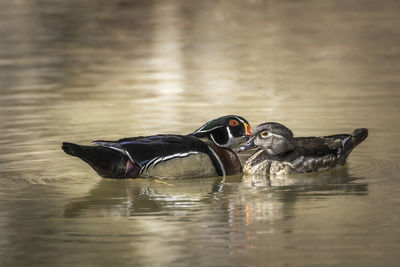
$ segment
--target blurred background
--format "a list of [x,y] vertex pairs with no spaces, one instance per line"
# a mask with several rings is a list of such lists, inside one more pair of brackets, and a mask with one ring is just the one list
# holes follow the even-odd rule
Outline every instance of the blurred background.
[[[114,1],[98,0],[23,0],[3,1],[0,5],[0,265],[5,266],[64,266],[68,265],[105,266],[112,264],[142,266],[207,266],[308,265],[396,266],[399,260],[400,234],[399,130],[400,92],[400,2],[393,0],[376,1],[368,0],[207,0],[201,1],[169,0]],[[253,127],[265,121],[278,121],[290,127],[296,136],[350,133],[354,128],[369,127],[370,137],[352,152],[346,167],[276,183],[239,176],[216,178],[159,181],[151,180],[103,180],[84,163],[63,153],[60,147],[62,140],[84,144],[97,139],[113,140],[124,137],[162,133],[187,134],[198,128],[207,121],[229,113],[245,117]]]

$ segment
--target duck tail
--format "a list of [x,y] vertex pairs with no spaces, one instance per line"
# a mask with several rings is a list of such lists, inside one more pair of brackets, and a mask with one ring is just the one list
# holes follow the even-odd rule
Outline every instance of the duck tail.
[[356,146],[366,139],[368,135],[368,129],[364,128],[360,128],[355,130],[354,130],[352,134],[351,134],[354,139],[354,144],[353,142],[354,147]]
[[351,151],[358,145],[367,138],[368,134],[368,129],[364,128],[354,129],[353,133],[346,138],[343,143],[342,155],[341,156],[340,164],[345,164],[347,158]]
[[72,156],[77,157],[89,164],[100,176],[107,178],[121,178],[132,177],[136,171],[135,166],[131,166],[130,161],[127,156],[117,151],[107,148],[95,146],[83,146],[66,142],[62,142],[62,148],[64,152]]

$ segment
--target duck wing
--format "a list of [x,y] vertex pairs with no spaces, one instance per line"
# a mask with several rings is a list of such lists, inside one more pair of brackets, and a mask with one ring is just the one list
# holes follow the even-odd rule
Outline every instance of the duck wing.
[[339,163],[344,164],[350,152],[368,136],[368,130],[365,128],[355,129],[352,134],[342,134],[332,135],[320,137],[299,137],[295,138],[298,145],[299,149],[303,154],[305,156],[323,157],[329,155],[335,156],[340,159]]
[[157,135],[153,136],[125,138],[117,141],[105,141],[101,140],[92,142],[99,146],[105,147],[116,150],[128,156],[132,162],[138,163],[139,165],[144,166],[151,162],[153,163],[156,161],[160,162],[179,157],[185,157],[197,153],[202,153],[209,154],[210,152],[208,145],[194,136],[172,135]]
[[298,145],[299,150],[303,156],[308,157],[323,157],[329,155],[333,155],[337,156],[340,152],[342,146],[341,139],[334,136],[328,136],[324,137],[301,137],[295,138],[296,142]]

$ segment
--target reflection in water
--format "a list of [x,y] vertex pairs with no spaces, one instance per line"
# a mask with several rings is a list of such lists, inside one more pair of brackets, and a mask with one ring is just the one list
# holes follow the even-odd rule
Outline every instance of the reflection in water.
[[[399,142],[395,142],[399,136],[400,97],[398,29],[400,25],[398,1],[347,0],[329,1],[222,0],[216,1],[151,0],[125,1],[86,0],[78,1],[19,0],[15,1],[0,1],[0,124],[0,266],[68,266],[75,265],[96,266],[125,265],[146,266],[169,265],[217,266],[298,265],[397,266],[399,260]],[[369,127],[371,135],[350,157],[346,167],[316,174],[305,174],[285,180],[269,180],[246,176],[206,179],[166,180],[167,184],[149,180],[102,180],[82,162],[66,156],[60,149],[61,140],[85,144],[98,139],[116,140],[122,137],[168,133],[187,134],[212,118],[228,114],[242,115],[253,125],[267,121],[277,121],[289,126],[300,136],[317,136],[349,131],[361,127]]]
[[[232,220],[236,213],[244,214],[249,207],[253,210],[269,208],[256,204],[268,194],[268,206],[275,202],[282,202],[282,205],[293,205],[297,200],[299,196],[317,196],[353,194],[358,195],[368,194],[368,184],[356,182],[356,178],[350,177],[344,168],[336,172],[332,171],[327,174],[310,177],[299,177],[288,181],[284,184],[280,180],[278,185],[271,186],[274,182],[265,177],[234,176],[225,178],[170,180],[165,181],[138,179],[134,180],[114,182],[104,179],[84,197],[72,202],[66,206],[64,215],[68,218],[87,214],[87,209],[92,209],[106,217],[112,214],[122,216],[133,216],[162,215],[166,216],[179,210],[199,210],[203,213],[208,210],[215,211],[222,217],[217,221]],[[283,212],[275,210],[276,214],[271,214],[272,217],[287,217],[289,214],[277,214]]]
[[344,185],[359,179],[351,177],[348,173],[348,166],[339,166],[328,171],[308,173],[295,173],[290,175],[286,177],[273,177],[262,175],[243,175],[243,182],[248,185],[256,187],[269,186],[277,187],[278,186],[310,186],[312,191],[319,190],[318,187],[322,186],[321,190],[329,190],[329,188],[334,189],[337,184]]
[[[85,197],[77,199],[66,205],[64,212],[65,218],[85,217],[90,216],[98,219],[111,217],[118,218],[133,218],[132,223],[135,227],[134,239],[140,238],[140,242],[135,241],[135,255],[142,255],[144,262],[151,262],[152,255],[149,251],[159,250],[174,254],[177,259],[185,259],[187,251],[180,246],[184,243],[186,248],[197,247],[206,237],[214,240],[209,248],[203,248],[203,252],[191,252],[193,257],[214,249],[224,254],[236,254],[245,249],[250,249],[257,244],[264,243],[265,234],[279,233],[284,234],[295,232],[296,218],[303,215],[298,210],[297,203],[318,198],[322,207],[325,201],[331,202],[326,196],[334,197],[340,195],[364,195],[368,193],[368,183],[358,183],[355,178],[348,176],[346,170],[340,170],[340,175],[331,173],[312,178],[307,177],[305,184],[299,183],[283,186],[258,186],[249,185],[247,178],[237,176],[222,178],[175,180],[169,180],[165,183],[154,180],[146,180],[142,179],[116,182],[108,180],[102,180]],[[180,250],[175,250],[171,243],[179,246]],[[122,233],[128,237],[130,233]],[[168,230],[174,235],[167,234]],[[172,259],[167,258],[165,263]]]

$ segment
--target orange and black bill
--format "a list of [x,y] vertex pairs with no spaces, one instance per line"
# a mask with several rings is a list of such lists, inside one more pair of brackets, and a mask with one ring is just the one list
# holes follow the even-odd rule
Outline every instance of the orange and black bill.
[[252,134],[252,130],[250,126],[246,123],[244,123],[245,129],[245,136],[251,136]]

